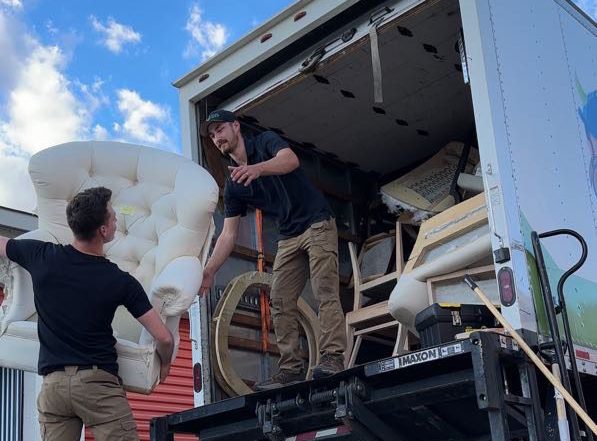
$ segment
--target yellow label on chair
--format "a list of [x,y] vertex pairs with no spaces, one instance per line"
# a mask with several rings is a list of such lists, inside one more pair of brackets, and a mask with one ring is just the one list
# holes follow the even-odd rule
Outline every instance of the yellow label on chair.
[[120,214],[127,215],[133,215],[135,212],[135,207],[131,206],[122,206],[118,207],[118,212],[119,210]]

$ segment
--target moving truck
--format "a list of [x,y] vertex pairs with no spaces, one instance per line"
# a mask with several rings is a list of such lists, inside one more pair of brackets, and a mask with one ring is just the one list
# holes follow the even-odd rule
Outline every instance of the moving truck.
[[[572,411],[558,413],[553,388],[509,334],[480,331],[425,340],[419,318],[435,301],[453,323],[465,319],[460,305],[480,303],[462,280],[470,272],[510,324],[549,366],[563,353],[571,389],[593,418],[597,413],[597,47],[595,22],[568,0],[300,0],[176,82],[179,90],[184,152],[209,169],[222,186],[225,178],[225,163],[208,139],[200,137],[198,127],[211,111],[222,107],[237,113],[246,131],[273,130],[289,142],[312,180],[324,191],[335,211],[340,237],[340,267],[347,283],[351,275],[350,244],[366,244],[369,237],[397,219],[396,236],[404,236],[404,266],[397,258],[383,306],[407,338],[386,355],[364,346],[345,372],[327,379],[308,381],[277,390],[230,397],[213,392],[215,360],[208,304],[197,305],[194,315],[199,399],[196,408],[153,420],[153,440],[170,440],[174,433],[194,433],[204,440],[360,439],[407,440],[492,439],[577,439],[592,435]],[[584,261],[558,290],[558,280],[583,257]],[[554,337],[552,316],[565,344]],[[389,210],[373,203],[380,195]],[[347,293],[359,291],[344,282]],[[586,243],[588,252],[583,256],[581,240]],[[266,240],[276,234],[266,229]]]

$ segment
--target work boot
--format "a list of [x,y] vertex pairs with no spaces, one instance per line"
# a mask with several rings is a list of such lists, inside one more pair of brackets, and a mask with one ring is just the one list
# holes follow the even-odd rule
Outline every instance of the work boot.
[[341,354],[331,354],[327,353],[322,356],[318,365],[313,368],[313,378],[315,379],[328,377],[344,370],[344,356]]
[[255,384],[253,387],[255,391],[261,391],[274,389],[293,384],[303,381],[305,379],[305,375],[304,371],[295,372],[285,369],[281,369],[278,373],[274,374],[271,379]]

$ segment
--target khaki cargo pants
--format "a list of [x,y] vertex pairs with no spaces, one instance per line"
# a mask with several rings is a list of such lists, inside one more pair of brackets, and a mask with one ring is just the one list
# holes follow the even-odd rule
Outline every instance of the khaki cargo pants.
[[80,370],[75,366],[67,366],[64,371],[57,371],[44,376],[43,384],[37,402],[41,435],[41,439],[45,441],[79,441],[83,424],[91,429],[96,441],[135,441],[139,440],[134,419],[125,392],[116,376],[96,367],[85,370]]
[[338,235],[334,218],[312,224],[306,231],[299,236],[279,241],[273,269],[273,279],[271,293],[271,309],[277,343],[280,353],[279,368],[295,372],[300,371],[303,367],[303,361],[299,354],[299,330],[297,301],[310,274],[313,293],[319,304],[319,318],[321,329],[319,344],[320,354],[344,355],[346,347],[345,320],[339,297],[338,256]]

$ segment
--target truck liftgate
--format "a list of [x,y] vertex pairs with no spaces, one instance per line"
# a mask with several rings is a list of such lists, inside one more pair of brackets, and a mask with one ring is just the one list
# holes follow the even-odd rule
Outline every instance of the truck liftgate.
[[480,440],[504,441],[514,439],[543,440],[545,431],[535,368],[525,357],[511,338],[487,332],[474,332],[469,338],[358,366],[326,379],[307,381],[282,388],[234,398],[154,419],[151,425],[151,441],[173,441],[175,432],[196,434],[203,441],[235,441],[239,440],[298,441],[314,439],[403,441]]

